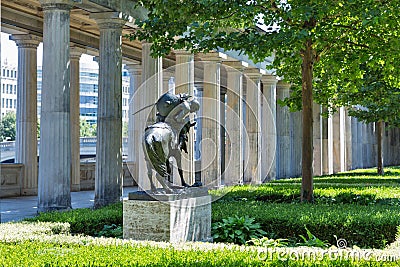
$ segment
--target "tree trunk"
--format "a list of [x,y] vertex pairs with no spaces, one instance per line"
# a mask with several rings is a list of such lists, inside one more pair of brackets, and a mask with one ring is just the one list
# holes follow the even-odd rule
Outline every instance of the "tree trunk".
[[313,91],[312,84],[313,74],[314,52],[312,46],[312,42],[310,39],[306,41],[302,65],[302,108],[303,112],[302,119],[303,134],[302,139],[302,178],[301,201],[304,202],[313,202],[313,131],[313,113],[312,109],[313,103]]
[[382,140],[383,139],[382,137],[384,129],[384,122],[382,121],[380,121],[376,123],[377,135],[377,171],[378,175],[384,175],[383,160]]

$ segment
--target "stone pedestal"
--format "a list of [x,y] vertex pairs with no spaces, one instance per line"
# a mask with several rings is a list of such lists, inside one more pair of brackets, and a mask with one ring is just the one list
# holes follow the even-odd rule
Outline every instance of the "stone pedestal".
[[174,194],[162,194],[164,193],[147,194],[143,191],[130,193],[128,199],[123,201],[123,237],[126,239],[145,240],[171,242],[175,243],[189,241],[212,241],[211,236],[211,197],[208,193],[206,188],[190,188]]

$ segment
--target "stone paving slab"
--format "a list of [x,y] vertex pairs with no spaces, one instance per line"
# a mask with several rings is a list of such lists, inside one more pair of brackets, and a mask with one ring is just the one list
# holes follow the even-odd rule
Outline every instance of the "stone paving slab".
[[[21,197],[13,197],[0,199],[0,209],[1,213],[0,222],[18,221],[30,217],[34,217],[37,213],[37,196],[23,196]],[[80,208],[89,208],[93,206],[94,200],[94,191],[82,191],[78,192],[71,192],[71,196],[72,206],[73,209]],[[137,187],[123,187],[123,198],[126,199],[129,193],[137,191]]]

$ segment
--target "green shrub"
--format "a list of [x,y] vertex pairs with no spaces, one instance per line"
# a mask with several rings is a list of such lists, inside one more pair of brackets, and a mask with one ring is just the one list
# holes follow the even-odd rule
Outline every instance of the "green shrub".
[[212,228],[212,233],[214,241],[218,242],[222,242],[240,244],[244,244],[248,241],[252,239],[261,237],[266,234],[261,228],[260,224],[255,222],[254,218],[251,218],[247,216],[243,217],[235,216],[233,217],[229,217],[225,219],[222,219],[222,222],[217,222],[213,223]]
[[70,229],[71,233],[78,233],[88,235],[95,236],[101,231],[102,231],[105,225],[122,225],[122,203],[117,203],[102,208],[93,210],[91,209],[77,209],[68,211],[60,212],[49,212],[41,213],[37,216],[32,218],[25,219],[25,221],[57,222],[68,222],[70,225]]
[[246,244],[251,245],[269,248],[282,247],[287,247],[291,244],[290,243],[288,239],[274,239],[266,237],[261,237],[263,238],[253,238],[250,240],[246,242]]
[[302,246],[312,247],[327,248],[329,245],[328,241],[323,241],[318,238],[314,235],[306,228],[305,229],[307,233],[307,237],[300,235],[300,237],[302,240],[302,242],[298,243],[297,244],[297,245]]
[[333,205],[317,204],[304,204],[268,203],[257,201],[239,201],[234,202],[217,202],[213,203],[213,207],[212,218],[213,222],[221,222],[223,218],[237,216],[250,216],[255,218],[255,220],[261,224],[262,228],[270,237],[277,238],[291,239],[300,242],[299,236],[308,234],[303,230],[305,226],[322,240],[326,240],[332,244],[336,244],[335,235],[348,241],[350,247],[354,245],[359,247],[372,248],[382,248],[395,240],[396,229],[400,222],[400,214],[397,207],[385,206]]
[[113,224],[111,225],[104,225],[103,229],[100,232],[96,233],[96,236],[101,237],[109,237],[122,238],[123,236],[123,229],[121,225],[117,225]]
[[[204,244],[203,248],[192,245],[183,249],[175,248],[166,244],[162,246],[133,244],[129,243],[121,245],[94,245],[62,244],[38,242],[8,243],[0,242],[0,266],[28,266],[32,267],[51,266],[77,267],[90,266],[138,266],[142,267],[159,266],[182,266],[215,267],[223,266],[227,267],[246,266],[268,266],[313,267],[318,266],[327,267],[336,266],[345,267],[356,266],[361,267],[398,266],[399,262],[381,261],[368,260],[353,258],[339,258],[335,260],[330,259],[328,253],[322,258],[296,258],[291,255],[299,255],[305,252],[297,249],[281,250],[268,249],[268,254],[260,253],[248,247],[244,248],[236,246],[224,247],[219,248],[215,246]],[[309,255],[316,250],[308,250]]]
[[[346,204],[373,205],[377,204],[384,205],[400,206],[400,187],[372,186],[358,186],[338,185],[334,186],[326,184],[316,184],[314,190],[314,195],[315,203],[330,204]],[[228,187],[218,190],[211,191],[214,200],[223,201],[260,201],[272,203],[300,203],[300,184],[264,184],[259,186],[249,185]]]

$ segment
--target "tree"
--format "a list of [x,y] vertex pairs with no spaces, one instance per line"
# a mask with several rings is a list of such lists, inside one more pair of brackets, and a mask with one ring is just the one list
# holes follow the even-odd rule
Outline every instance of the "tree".
[[14,112],[7,112],[3,118],[1,119],[0,126],[0,137],[1,141],[15,141],[16,135],[16,113]]
[[122,136],[124,137],[128,136],[128,124],[127,122],[123,122],[122,129]]
[[91,125],[85,120],[80,119],[80,136],[83,137],[95,137],[97,134],[97,129],[96,124]]
[[366,123],[376,123],[377,135],[377,174],[384,175],[383,163],[382,140],[382,136],[386,122],[390,126],[400,126],[400,91],[399,87],[392,86],[387,82],[381,70],[372,70],[366,67],[362,82],[362,86],[346,94],[340,96],[341,100],[349,107],[349,115],[357,118]]
[[[293,95],[286,103],[294,110],[303,109],[302,168],[302,184],[301,195],[302,201],[313,202],[313,170],[312,166],[313,154],[312,139],[313,135],[312,110],[313,97],[317,96],[318,102],[328,104],[338,91],[338,78],[333,74],[342,71],[340,77],[352,80],[362,77],[362,73],[356,68],[347,73],[342,73],[349,63],[357,67],[365,58],[355,58],[351,55],[352,50],[358,51],[368,43],[372,43],[372,48],[380,48],[391,44],[381,38],[387,36],[386,29],[397,26],[398,8],[397,1],[354,0],[344,1],[324,1],[308,0],[276,1],[272,0],[246,1],[183,0],[179,1],[169,0],[143,0],[138,3],[148,9],[148,19],[135,21],[140,28],[130,37],[152,42],[153,56],[161,56],[167,54],[173,49],[180,49],[184,48],[193,52],[205,52],[221,47],[227,50],[237,50],[246,54],[256,61],[262,61],[273,53],[275,57],[272,68],[276,69],[276,74],[292,84]],[[333,60],[341,55],[345,56],[341,60]],[[384,27],[379,27],[381,23],[386,23]],[[383,21],[390,20],[390,24]],[[345,84],[342,89],[347,89]]]

